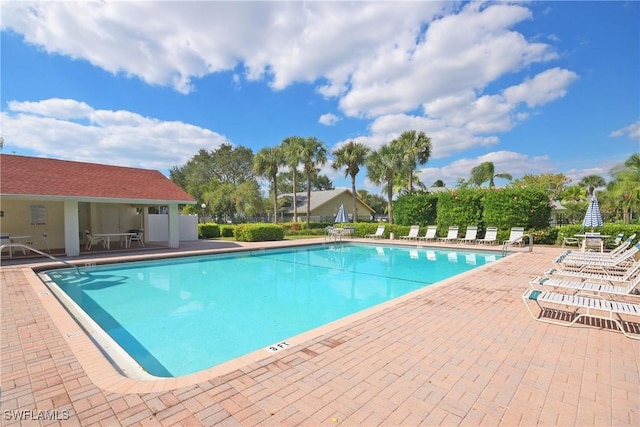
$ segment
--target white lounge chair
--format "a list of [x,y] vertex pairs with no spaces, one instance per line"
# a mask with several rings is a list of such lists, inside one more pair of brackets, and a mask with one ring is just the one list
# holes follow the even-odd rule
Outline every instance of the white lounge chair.
[[401,239],[410,240],[417,240],[419,236],[419,225],[412,225],[410,228],[408,235],[404,236],[401,236]]
[[[595,322],[594,318],[614,323],[625,336],[634,339],[640,339],[640,333],[636,330],[625,329],[625,322],[620,316],[632,317],[636,324],[640,319],[640,304],[636,303],[611,301],[596,297],[590,297],[579,294],[571,295],[540,291],[531,289],[525,292],[522,297],[524,304],[531,315],[535,320],[547,323],[564,326],[570,326],[583,319],[590,319],[582,323],[589,325],[594,324],[601,326],[607,326],[601,322]],[[534,313],[531,308],[533,302],[540,308],[538,315]]]
[[552,278],[539,276],[530,280],[530,286],[534,289],[554,287],[571,290],[581,293],[592,293],[599,296],[603,294],[608,295],[630,295],[633,293],[640,282],[640,274],[636,274],[632,280],[624,282],[615,281],[616,284],[609,284],[598,282],[564,280],[559,278]]
[[617,270],[625,270],[631,266],[634,263],[636,254],[640,251],[640,243],[627,250],[609,257],[587,258],[565,258],[556,263],[563,269],[567,270],[582,271],[598,271],[609,272]]
[[498,228],[496,227],[487,227],[485,234],[485,235],[482,239],[478,239],[475,243],[482,244],[488,244],[492,245],[496,243],[497,243],[497,238]]
[[458,231],[459,227],[457,226],[450,226],[448,230],[448,233],[446,237],[443,237],[439,239],[439,241],[444,242],[454,242],[458,240]]
[[375,233],[373,234],[367,234],[363,237],[368,238],[382,238],[384,237],[385,225],[379,225]]
[[523,243],[524,227],[512,227],[511,229],[509,238],[507,240],[503,241],[503,245],[511,245],[515,244],[522,245]]
[[478,227],[476,226],[467,226],[465,237],[458,239],[458,243],[472,243],[476,241]]
[[566,259],[576,259],[580,260],[585,259],[589,260],[592,259],[610,259],[624,251],[629,247],[635,238],[636,234],[633,234],[623,242],[616,247],[616,248],[609,252],[599,253],[601,252],[588,252],[576,251],[568,250],[561,253],[553,262],[559,263]]
[[551,268],[544,272],[545,277],[551,278],[566,277],[572,278],[573,280],[605,282],[613,283],[618,282],[625,282],[631,280],[636,274],[640,274],[640,261],[636,261],[628,269],[613,270],[609,272],[595,271],[586,270],[586,271],[566,269]]
[[424,236],[421,236],[417,239],[421,240],[428,241],[435,241],[437,238],[437,227],[434,225],[427,225],[427,230]]

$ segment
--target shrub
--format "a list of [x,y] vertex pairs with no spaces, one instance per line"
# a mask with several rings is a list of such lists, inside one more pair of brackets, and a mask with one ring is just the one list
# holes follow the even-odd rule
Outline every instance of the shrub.
[[254,242],[261,241],[269,241],[284,240],[284,229],[281,225],[273,224],[258,223],[256,224],[245,224],[237,226],[235,232],[235,240],[240,241]]
[[220,228],[218,224],[214,223],[205,223],[203,224],[198,224],[198,234],[199,238],[207,239],[214,238],[220,238]]
[[417,225],[424,226],[436,223],[438,196],[437,194],[420,193],[416,194],[406,194],[398,197],[393,204],[393,214],[395,223],[401,225]]
[[232,237],[234,236],[235,226],[229,225],[222,225],[220,228],[221,236],[224,237]]
[[551,213],[551,207],[549,199],[546,193],[542,191],[533,189],[515,189],[507,188],[505,189],[486,191],[484,199],[484,206],[483,219],[485,226],[496,226],[502,231],[511,229],[511,227],[520,226],[530,230],[539,230],[549,228],[549,220]]
[[478,188],[461,188],[450,191],[438,193],[437,216],[436,224],[441,235],[445,235],[448,227],[456,225],[463,231],[470,225],[474,226],[476,225],[483,229],[482,221],[483,207],[482,203],[486,190]]

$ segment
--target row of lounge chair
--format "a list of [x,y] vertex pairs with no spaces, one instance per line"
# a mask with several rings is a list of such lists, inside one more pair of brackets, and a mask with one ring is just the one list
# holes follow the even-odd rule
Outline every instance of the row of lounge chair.
[[[459,237],[459,226],[450,226],[446,237],[437,237],[437,229],[435,225],[429,225],[424,236],[419,236],[419,225],[414,225],[410,227],[409,235],[401,236],[401,239],[412,240],[435,241],[454,243],[481,244],[495,244],[499,242],[497,237],[498,231],[498,227],[487,227],[484,238],[477,238],[478,226],[467,226],[466,232],[464,237]],[[501,243],[520,243],[524,234],[524,227],[513,227],[507,240]]]
[[[522,298],[531,316],[538,321],[559,325],[569,326],[579,323],[605,327],[614,326],[629,338],[640,339],[640,243],[631,245],[635,237],[635,233],[611,252],[587,252],[565,251],[553,261],[555,265],[540,275],[530,280],[530,289],[523,294]],[[532,310],[536,305],[539,309],[537,313]]]

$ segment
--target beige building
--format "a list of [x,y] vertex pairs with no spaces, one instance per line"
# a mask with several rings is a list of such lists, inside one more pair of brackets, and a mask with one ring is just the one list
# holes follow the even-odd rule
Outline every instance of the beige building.
[[[352,193],[349,189],[343,188],[334,190],[314,191],[311,192],[310,214],[310,220],[318,222],[332,222],[335,218],[341,205],[343,204],[349,221],[353,221],[353,200]],[[281,220],[288,221],[293,220],[294,211],[293,204],[293,193],[279,195],[281,209],[280,210]],[[307,200],[307,196],[306,192],[296,193],[296,200],[298,221],[306,221]],[[359,221],[370,220],[375,211],[359,198],[357,198],[357,213]]]

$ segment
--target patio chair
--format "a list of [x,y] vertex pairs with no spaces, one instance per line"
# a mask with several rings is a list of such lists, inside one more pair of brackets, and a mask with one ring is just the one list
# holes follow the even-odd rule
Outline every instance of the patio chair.
[[102,237],[97,237],[93,236],[89,230],[85,230],[84,232],[87,243],[85,248],[86,250],[90,250],[93,245],[96,244],[101,243],[106,250],[107,246],[106,238]]
[[589,258],[565,258],[558,263],[561,269],[568,270],[590,272],[601,272],[605,274],[614,275],[619,274],[631,267],[634,263],[636,256],[640,250],[640,242],[631,248],[621,253],[609,257]]
[[450,226],[448,230],[448,233],[446,237],[439,238],[439,241],[444,242],[453,242],[457,241],[458,237],[458,231],[459,227],[457,226]]
[[[612,322],[626,336],[633,339],[640,339],[640,334],[637,329],[631,330],[625,328],[625,323],[619,316],[628,316],[634,318],[634,323],[640,322],[640,304],[635,303],[611,301],[596,297],[589,297],[582,295],[570,295],[534,290],[528,290],[521,296],[527,309],[533,318],[538,321],[563,326],[570,326],[579,321],[581,326],[588,325],[602,326],[607,324],[601,321]],[[540,310],[538,314],[534,314],[531,308],[532,303],[536,304]]]
[[418,237],[418,240],[431,241],[435,241],[437,238],[437,227],[434,225],[427,225],[427,230],[424,236],[422,236]]
[[604,250],[604,238],[598,233],[585,233],[585,237],[582,243],[582,251],[585,252],[588,250],[595,249],[602,253]]
[[476,226],[467,226],[465,237],[458,239],[458,243],[472,243],[476,241],[478,227]]
[[496,243],[497,243],[497,238],[498,228],[496,227],[487,227],[485,234],[485,236],[481,239],[479,239],[475,242],[478,244],[488,244],[492,245]]
[[511,229],[509,238],[507,240],[503,241],[503,245],[511,245],[515,244],[522,245],[523,243],[524,227],[512,227]]
[[418,239],[419,229],[419,225],[412,225],[410,228],[408,235],[404,236],[401,236],[401,239],[410,240],[416,240]]
[[129,231],[136,234],[130,236],[130,243],[134,242],[134,241],[138,242],[139,246],[144,247],[145,247],[144,242],[144,228],[139,228],[141,229],[131,230]]
[[27,242],[28,246],[43,246],[45,251],[48,252],[50,251],[48,245],[48,233],[44,232],[41,239],[39,240]]
[[[9,245],[12,243],[8,234],[0,234],[0,246],[5,245]],[[5,249],[7,249],[9,253],[9,257],[13,257],[13,248],[10,246]]]
[[384,233],[386,226],[384,225],[379,225],[375,233],[373,234],[367,234],[363,237],[368,238],[382,238],[384,237]]

